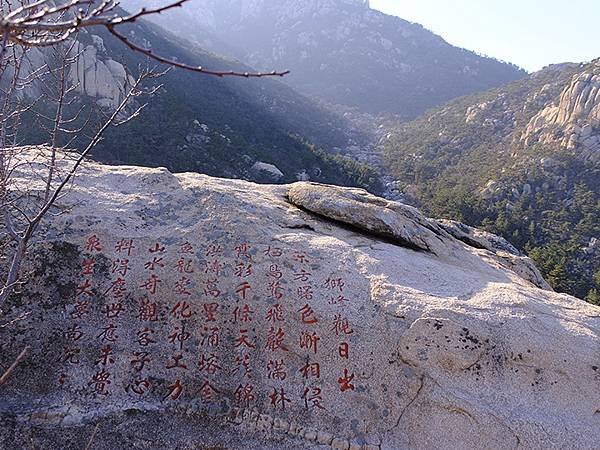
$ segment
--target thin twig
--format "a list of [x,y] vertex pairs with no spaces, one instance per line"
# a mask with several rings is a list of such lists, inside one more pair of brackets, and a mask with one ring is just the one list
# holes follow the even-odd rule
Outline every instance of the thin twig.
[[135,23],[141,18],[162,13],[169,10],[181,7],[190,0],[179,0],[154,8],[143,8],[129,15],[108,15],[119,3],[112,0],[105,0],[96,8],[86,13],[82,10],[81,6],[94,4],[89,0],[72,0],[58,4],[51,8],[39,6],[46,4],[48,0],[41,0],[31,5],[24,6],[1,18],[0,23],[0,32],[5,37],[0,50],[4,52],[9,42],[15,43],[24,47],[42,47],[53,46],[67,40],[75,33],[83,29],[91,27],[103,27],[133,51],[141,53],[155,60],[168,65],[191,71],[219,77],[229,76],[251,78],[258,78],[276,76],[281,77],[287,75],[290,71],[253,72],[219,71],[184,63],[156,54],[150,49],[145,48],[133,42],[117,30],[118,26]]
[[144,48],[134,43],[126,37],[117,31],[113,25],[106,25],[107,30],[132,50],[143,54],[159,62],[182,69],[219,77],[225,77],[227,76],[249,78],[277,77],[282,77],[289,74],[289,70],[278,72],[279,71],[264,72],[248,72],[226,71],[217,71],[205,68],[201,66],[195,66],[179,62],[154,53],[152,50]]
[[5,328],[14,324],[24,319],[31,314],[31,311],[27,311],[29,312],[24,313],[17,317],[1,325],[0,324],[0,329]]
[[26,346],[13,363],[4,373],[0,378],[0,386],[4,384],[8,379],[12,373],[17,367],[27,356],[31,348],[30,346]]
[[89,450],[98,431],[99,429],[100,423],[99,421],[96,425],[84,450]]

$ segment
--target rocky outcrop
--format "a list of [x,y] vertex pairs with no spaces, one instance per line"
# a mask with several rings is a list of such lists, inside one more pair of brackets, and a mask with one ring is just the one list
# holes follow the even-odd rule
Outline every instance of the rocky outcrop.
[[[47,83],[53,90],[56,80],[52,77],[44,77],[41,68],[48,66],[53,68],[60,67],[64,62],[60,59],[61,52],[70,53],[64,57],[69,66],[67,72],[67,80],[68,86],[76,86],[76,92],[90,98],[102,108],[110,109],[116,109],[124,97],[127,89],[134,81],[122,64],[110,58],[104,45],[103,38],[83,31],[76,42],[68,40],[56,52],[46,48],[32,48],[27,50],[27,56],[23,60],[20,72],[22,79],[32,78],[34,82],[28,82],[25,87],[17,92],[17,98],[23,98],[38,99],[48,87],[43,85]],[[8,68],[6,80],[12,77],[12,68]],[[90,43],[84,44],[84,39]]]
[[350,189],[316,184],[300,183],[292,186],[288,192],[288,197],[291,203],[321,216],[341,222],[414,250],[435,253],[444,245],[440,236],[444,236],[443,230],[432,221],[424,217],[413,207],[376,197],[361,189]]
[[127,86],[131,86],[134,80],[126,71],[122,64],[105,56],[102,59],[99,55],[106,52],[102,38],[92,35],[92,44],[88,45],[77,42],[72,51],[73,55],[80,55],[71,66],[69,73],[69,79],[72,84],[77,86],[77,91],[95,99],[96,103],[103,108],[116,109],[126,94]]
[[477,124],[484,127],[490,127],[493,129],[503,130],[514,126],[514,111],[510,111],[510,104],[507,94],[500,94],[494,99],[472,106],[467,109],[465,121],[468,124]]
[[276,182],[282,179],[285,175],[275,165],[259,161],[256,161],[252,166],[250,170],[260,176],[269,178],[269,181]]
[[537,142],[547,144],[556,143],[565,148],[579,151],[585,157],[590,157],[596,159],[600,157],[600,61],[597,61],[572,77],[571,82],[564,89],[557,100],[547,105],[531,118],[521,138],[526,145],[531,145]]
[[[27,268],[28,282],[10,300],[3,323],[28,314],[0,330],[0,363],[4,369],[27,344],[32,354],[0,389],[0,447],[85,448],[159,448],[298,449],[563,448],[594,449],[600,437],[600,352],[600,309],[569,296],[541,289],[493,257],[497,246],[484,237],[471,236],[481,249],[453,237],[453,227],[435,223],[413,209],[354,190],[302,182],[288,186],[272,186],[136,167],[107,167],[88,163],[52,218],[40,232]],[[24,184],[35,190],[38,179],[24,165],[17,168],[15,189]]]
[[501,237],[485,231],[474,228],[459,222],[441,219],[436,221],[444,230],[457,239],[472,247],[487,250],[498,262],[540,288],[552,291],[551,287],[543,277],[531,259],[517,249],[505,239]]

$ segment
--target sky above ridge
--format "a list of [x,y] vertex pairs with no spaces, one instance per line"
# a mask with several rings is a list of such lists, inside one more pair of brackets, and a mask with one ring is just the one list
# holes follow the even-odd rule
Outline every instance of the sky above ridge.
[[600,0],[392,0],[370,0],[371,7],[419,24],[441,36],[451,44],[516,64],[531,72],[550,64],[565,62],[581,62],[600,57]]

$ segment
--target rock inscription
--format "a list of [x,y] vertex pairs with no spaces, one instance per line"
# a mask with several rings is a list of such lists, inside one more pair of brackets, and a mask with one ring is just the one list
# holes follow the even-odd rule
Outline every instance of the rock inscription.
[[[353,298],[347,293],[344,273],[334,272],[324,278],[314,273],[321,263],[305,252],[286,247],[242,242],[215,242],[202,247],[186,241],[163,243],[131,238],[103,239],[92,233],[81,243],[78,282],[62,333],[66,342],[59,357],[60,365],[57,382],[69,391],[77,391],[98,402],[117,394],[126,394],[134,399],[154,395],[167,402],[196,398],[209,408],[223,403],[244,408],[258,406],[275,410],[302,409],[318,414],[329,409],[339,398],[356,389],[355,375],[358,363],[353,356],[351,339],[359,337],[347,313],[353,306]],[[323,303],[332,306],[333,314],[318,307]]]

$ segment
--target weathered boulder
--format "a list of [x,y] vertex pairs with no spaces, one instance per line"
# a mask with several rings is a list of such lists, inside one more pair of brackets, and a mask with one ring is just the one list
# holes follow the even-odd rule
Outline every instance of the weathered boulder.
[[[594,449],[600,440],[600,309],[572,297],[540,289],[499,262],[490,249],[469,246],[411,208],[379,199],[357,190],[302,183],[286,186],[267,186],[194,174],[174,175],[161,168],[109,167],[88,163],[41,232],[28,264],[29,281],[6,304],[2,324],[30,313],[0,330],[0,365],[5,369],[26,344],[32,346],[31,355],[0,389],[0,448],[123,448],[172,449],[213,448],[244,449],[321,448],[350,449],[565,448]],[[25,165],[16,173],[21,184],[35,189],[38,179],[27,174]]]
[[262,177],[266,177],[269,181],[274,182],[281,180],[284,176],[283,172],[275,165],[259,161],[258,161],[253,164],[250,170],[257,176]]
[[445,235],[444,231],[434,222],[422,216],[416,208],[377,197],[361,189],[350,189],[312,183],[298,183],[291,186],[287,195],[291,203],[312,212],[388,239],[400,245],[417,250],[435,252],[441,247],[446,251],[449,246],[448,242],[444,242],[440,237]]

